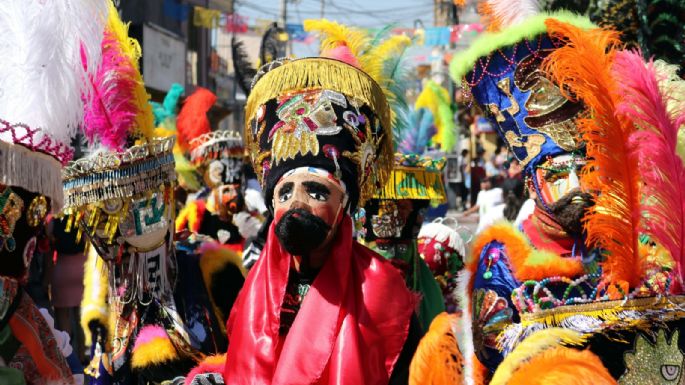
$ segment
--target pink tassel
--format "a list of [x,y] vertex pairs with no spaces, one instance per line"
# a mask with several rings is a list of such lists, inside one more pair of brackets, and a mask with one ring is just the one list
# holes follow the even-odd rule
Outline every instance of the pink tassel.
[[124,149],[129,132],[134,129],[137,109],[133,95],[136,84],[136,70],[130,61],[123,54],[116,38],[112,32],[107,30],[102,43],[102,62],[94,77],[89,79],[93,86],[93,90],[85,109],[84,120],[84,131],[89,142],[93,143],[97,138],[107,148],[114,151],[120,151]]
[[629,147],[634,151],[631,155],[637,157],[642,180],[642,190],[644,219],[640,231],[650,235],[652,239],[668,250],[676,263],[678,286],[682,287],[685,257],[685,168],[681,159],[676,152],[678,127],[685,121],[685,111],[681,110],[673,118],[667,111],[668,95],[663,95],[659,88],[658,77],[652,61],[645,64],[639,52],[629,51],[621,51],[616,54],[613,68],[619,85],[619,91],[623,98],[618,107],[617,113],[624,115],[640,129],[629,136]]

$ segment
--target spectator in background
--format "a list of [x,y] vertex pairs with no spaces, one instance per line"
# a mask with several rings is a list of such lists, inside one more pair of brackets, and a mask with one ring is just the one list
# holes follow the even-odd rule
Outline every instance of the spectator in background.
[[522,168],[518,159],[514,157],[511,157],[508,162],[505,163],[505,170],[506,168],[508,178],[517,178],[521,179],[522,177]]
[[537,195],[535,189],[529,184],[528,189],[528,198],[524,202],[514,222],[515,227],[519,227],[520,224],[531,216],[535,210],[536,204]]
[[483,179],[480,185],[480,190],[477,197],[476,204],[466,211],[465,210],[464,215],[470,215],[477,211],[479,215],[479,228],[481,227],[480,222],[482,222],[490,210],[497,205],[502,203],[503,200],[502,195],[502,189],[497,186],[498,177],[489,177]]
[[470,169],[469,168],[470,176],[470,193],[471,209],[477,204],[477,198],[481,188],[480,189],[481,181],[485,180],[486,174],[483,162],[483,157],[484,151],[482,148],[477,151],[476,156],[472,159]]
[[517,217],[525,199],[525,190],[523,181],[518,178],[506,178],[501,186],[501,193],[503,201],[489,209],[480,219],[476,233],[479,233],[500,220],[514,221]]
[[468,194],[469,190],[466,185],[466,181],[468,177],[467,169],[468,163],[468,155],[469,151],[467,149],[463,149],[460,154],[458,158],[458,175],[459,181],[457,182],[456,189],[457,195],[459,200],[458,203],[459,208],[463,211],[467,210]]

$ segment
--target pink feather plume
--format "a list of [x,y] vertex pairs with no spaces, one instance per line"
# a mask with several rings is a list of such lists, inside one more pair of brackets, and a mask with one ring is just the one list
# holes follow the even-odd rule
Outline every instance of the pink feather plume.
[[128,135],[134,127],[138,110],[133,96],[136,84],[136,71],[131,62],[123,53],[116,37],[111,31],[107,30],[102,43],[102,62],[95,75],[90,80],[93,86],[93,90],[87,102],[84,117],[84,131],[88,140],[92,143],[97,139],[109,150],[120,151],[124,149]]
[[628,140],[629,147],[637,158],[642,179],[642,190],[644,219],[640,231],[649,235],[669,251],[676,263],[677,276],[682,287],[685,257],[685,168],[676,150],[678,128],[685,120],[685,110],[681,109],[677,114],[670,115],[666,107],[670,97],[659,90],[659,78],[652,62],[645,63],[638,51],[618,51],[615,58],[614,70],[622,97],[617,113],[622,114],[632,121],[640,129],[631,134]]
[[343,44],[333,48],[322,51],[321,56],[325,57],[339,60],[358,68],[362,68],[358,60],[351,51],[347,45]]

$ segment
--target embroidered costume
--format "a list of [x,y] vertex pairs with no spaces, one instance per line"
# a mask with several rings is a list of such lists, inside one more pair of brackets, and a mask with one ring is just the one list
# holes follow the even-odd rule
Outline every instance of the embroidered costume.
[[[392,161],[391,112],[381,86],[348,56],[347,62],[324,57],[338,49],[360,55],[360,46],[340,46],[334,36],[325,37],[323,57],[278,61],[266,64],[257,75],[247,103],[245,140],[274,218],[261,256],[252,268],[229,319],[227,327],[229,344],[222,381],[232,384],[273,383],[364,384],[386,384],[390,381],[406,381],[408,362],[417,342],[418,322],[412,320],[415,299],[396,270],[383,258],[353,240],[350,212],[371,198],[374,190],[384,185]],[[334,29],[348,36],[359,32],[325,21],[306,21],[307,28]]]
[[[451,67],[452,77],[465,85],[520,162],[530,186],[538,194],[536,212],[517,229],[506,223],[493,225],[476,238],[463,287],[470,303],[466,306],[477,360],[490,370],[492,384],[545,383],[658,383],[682,376],[682,356],[672,346],[685,346],[677,330],[682,328],[682,234],[678,232],[682,223],[682,161],[675,151],[677,129],[684,110],[668,107],[669,94],[652,62],[645,63],[638,53],[620,50],[616,32],[596,28],[587,19],[568,13],[538,14],[530,3],[517,10],[499,1],[485,1],[482,7],[491,29],[468,50],[454,57]],[[465,349],[467,381],[477,365],[468,363],[469,351]]]
[[254,236],[262,222],[251,214],[245,204],[243,180],[243,154],[244,150],[240,134],[234,131],[222,130],[212,131],[208,115],[217,98],[211,91],[200,87],[193,92],[185,101],[177,119],[177,131],[179,135],[180,145],[189,155],[190,160],[202,176],[204,182],[201,189],[189,197],[185,207],[181,211],[176,220],[177,231],[188,229],[194,234],[211,238],[240,252],[246,238]]
[[[92,143],[99,142],[102,147],[85,158],[72,162],[63,172],[64,212],[72,229],[88,240],[94,251],[89,262],[86,292],[93,295],[85,298],[82,323],[92,332],[93,356],[87,372],[95,383],[134,384],[142,381],[156,383],[184,376],[204,355],[226,350],[223,324],[244,278],[239,256],[231,251],[214,249],[188,250],[175,241],[174,223],[175,211],[174,189],[176,177],[173,152],[174,137],[154,137],[154,119],[138,66],[140,48],[135,40],[131,39],[114,6],[110,4],[107,26],[101,46],[104,59],[93,76],[87,78],[96,90],[94,98],[86,107],[85,133]],[[84,62],[89,68],[94,63]]]
[[37,385],[52,384],[73,384],[79,375],[67,362],[71,349],[67,334],[53,329],[53,321],[45,309],[40,310],[24,288],[28,278],[28,269],[37,246],[37,238],[44,230],[46,216],[61,211],[63,204],[60,176],[62,166],[72,158],[74,152],[70,144],[83,115],[83,99],[91,94],[93,88],[81,81],[94,71],[81,67],[82,58],[95,62],[100,62],[99,44],[103,34],[107,3],[99,1],[65,1],[56,2],[5,2],[0,13],[0,147],[0,383]]

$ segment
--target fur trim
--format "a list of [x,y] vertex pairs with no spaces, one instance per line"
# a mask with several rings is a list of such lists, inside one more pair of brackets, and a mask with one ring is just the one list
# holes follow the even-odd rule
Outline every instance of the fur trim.
[[243,277],[246,277],[247,273],[242,263],[242,255],[237,253],[233,250],[222,246],[215,242],[205,242],[198,251],[201,255],[199,265],[203,276],[203,280],[215,314],[218,319],[223,333],[225,333],[225,324],[223,321],[227,320],[228,314],[225,314],[217,304],[215,300],[212,288],[213,280],[212,278],[214,274],[230,266],[232,266],[239,269]]
[[464,384],[469,385],[474,385],[474,362],[478,360],[475,356],[475,351],[473,337],[471,299],[472,287],[472,280],[473,272],[467,269],[463,269],[458,273],[457,280],[457,295],[459,307],[462,312],[462,316],[459,320],[461,324],[461,335],[457,335],[457,340],[460,344],[460,349],[463,353],[464,359]]
[[167,363],[175,360],[179,358],[178,354],[175,348],[166,332],[161,326],[154,325],[150,325],[142,328],[139,332],[133,348],[131,363],[133,369],[142,369],[148,366]]
[[459,54],[455,55],[450,64],[450,74],[455,82],[461,83],[462,77],[472,70],[474,64],[482,57],[487,56],[498,49],[515,44],[525,39],[531,39],[547,31],[546,20],[551,18],[583,28],[595,28],[596,26],[587,18],[568,11],[559,11],[550,13],[543,13],[533,16],[514,26],[495,33],[487,33],[483,34],[473,42],[467,50]]
[[185,385],[190,385],[195,377],[198,375],[208,373],[222,373],[225,365],[226,357],[225,352],[224,354],[208,356],[201,361],[196,367],[192,369],[186,377],[185,381]]
[[[95,321],[105,328],[109,327],[109,307],[107,301],[109,290],[107,268],[93,247],[87,247],[87,260],[84,267],[84,295],[81,302],[81,314],[80,323],[85,335],[85,344],[89,346],[93,344],[91,333],[89,331],[89,324]],[[108,329],[108,336],[110,334]]]
[[474,242],[472,257],[467,266],[472,273],[476,271],[479,263],[478,259],[483,249],[493,241],[503,243],[509,264],[515,278],[521,282],[528,280],[539,280],[553,276],[574,277],[583,274],[584,270],[580,259],[565,258],[550,252],[534,249],[523,233],[507,222],[499,222],[488,228],[479,235]]

